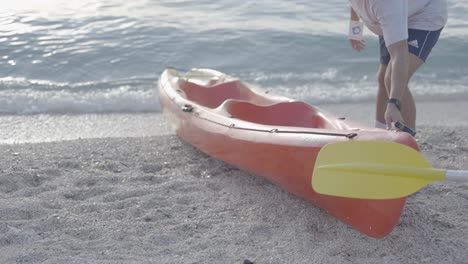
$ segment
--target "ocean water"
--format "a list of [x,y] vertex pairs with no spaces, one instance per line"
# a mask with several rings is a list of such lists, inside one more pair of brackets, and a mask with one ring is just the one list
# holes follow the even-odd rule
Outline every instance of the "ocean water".
[[[347,43],[348,1],[281,1],[277,0],[263,1],[205,0],[195,1],[173,0],[14,0],[0,4],[0,114],[4,117],[10,115],[18,116],[68,114],[96,114],[100,115],[158,113],[160,109],[155,88],[160,73],[169,66],[184,70],[196,67],[213,68],[239,78],[244,81],[289,97],[315,104],[365,102],[373,100],[376,92],[375,75],[378,63],[377,39],[368,30],[365,35],[367,46],[364,52],[355,53]],[[427,64],[420,70],[411,83],[412,91],[419,100],[468,98],[468,25],[466,18],[468,11],[468,0],[449,0],[449,21]]]

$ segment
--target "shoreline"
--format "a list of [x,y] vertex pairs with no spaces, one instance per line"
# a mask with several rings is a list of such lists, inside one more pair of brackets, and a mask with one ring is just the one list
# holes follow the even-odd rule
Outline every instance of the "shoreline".
[[[84,139],[48,143],[0,145],[0,152],[4,158],[0,162],[0,262],[7,263],[23,261],[61,263],[140,263],[144,262],[167,263],[241,263],[246,259],[259,263],[454,263],[464,263],[468,258],[468,210],[468,185],[441,182],[430,185],[409,197],[399,224],[390,235],[382,239],[369,238],[348,227],[312,204],[286,192],[262,178],[248,173],[211,158],[171,135],[136,138],[118,138]],[[422,153],[434,167],[453,169],[466,169],[468,148],[468,131],[462,127],[422,126],[423,131],[418,138]]]
[[[468,102],[465,100],[453,100],[436,102],[432,101],[418,101],[416,98],[417,117],[416,124],[417,128],[424,126],[429,126],[468,127],[468,114],[464,110]],[[329,104],[318,105],[318,107],[331,113],[333,113],[337,116],[343,116],[350,120],[356,121],[369,126],[374,126],[375,114],[375,104],[372,102],[365,102],[363,103]]]
[[[175,134],[165,116],[158,112],[156,113],[130,113],[74,114],[47,114],[25,115],[0,115],[0,144],[13,144],[30,143],[53,142],[69,140],[96,138],[122,138],[127,137],[136,138]],[[423,126],[456,127],[460,130],[468,128],[468,113],[464,109],[468,102],[463,100],[452,100],[454,101],[431,102],[417,102],[417,134],[424,134]],[[374,128],[374,103],[368,102],[361,103],[329,104],[318,104],[317,107],[338,117],[345,117],[349,120]]]

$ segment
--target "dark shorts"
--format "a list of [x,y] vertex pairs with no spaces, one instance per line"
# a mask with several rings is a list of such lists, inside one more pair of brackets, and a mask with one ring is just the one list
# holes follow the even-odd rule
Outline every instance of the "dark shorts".
[[[430,31],[414,29],[408,29],[408,44],[409,52],[420,58],[421,60],[425,62],[431,51],[437,42],[439,38],[441,32],[443,28],[435,31]],[[388,65],[390,59],[390,55],[387,48],[383,37],[379,35],[380,51],[380,64]]]

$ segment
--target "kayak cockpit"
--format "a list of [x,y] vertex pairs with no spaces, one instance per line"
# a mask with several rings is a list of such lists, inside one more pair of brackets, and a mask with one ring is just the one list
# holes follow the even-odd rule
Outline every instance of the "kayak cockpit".
[[214,109],[217,108],[222,112],[227,113],[230,117],[249,122],[263,125],[314,128],[337,129],[344,124],[338,124],[340,120],[330,120],[313,106],[299,101],[287,101],[268,98],[254,92],[248,88],[241,82],[237,80],[219,83],[211,86],[206,86],[183,80],[179,80],[179,87],[183,92],[183,96],[187,99],[202,106]]
[[187,99],[205,107],[213,108],[217,108],[227,100],[231,99],[247,101],[261,105],[270,105],[276,102],[275,101],[269,100],[255,93],[246,87],[239,81],[237,80],[225,82],[212,86],[203,86],[189,81],[179,80],[179,86],[184,93]]
[[324,128],[331,129],[335,128],[329,120],[314,108],[309,105],[302,102],[295,101],[289,102],[282,102],[267,106],[256,105],[249,102],[243,101],[232,100],[223,105],[224,109],[233,117],[242,120],[263,125],[278,126],[303,127],[308,128]]

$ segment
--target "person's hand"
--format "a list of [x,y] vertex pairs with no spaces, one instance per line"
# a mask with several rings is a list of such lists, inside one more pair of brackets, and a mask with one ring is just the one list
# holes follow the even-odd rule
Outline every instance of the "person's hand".
[[353,49],[359,52],[363,50],[365,47],[365,41],[363,40],[349,39],[350,44]]
[[399,121],[403,123],[404,123],[400,110],[393,104],[387,104],[387,108],[385,113],[385,117],[387,128],[387,129],[391,129],[392,128],[392,124]]

